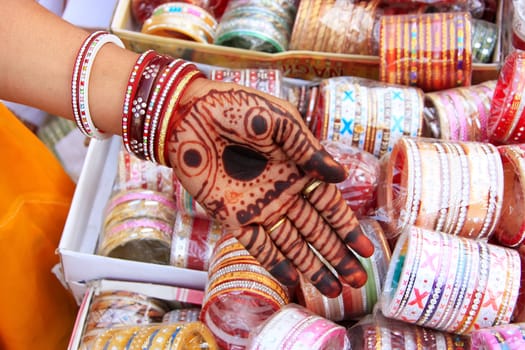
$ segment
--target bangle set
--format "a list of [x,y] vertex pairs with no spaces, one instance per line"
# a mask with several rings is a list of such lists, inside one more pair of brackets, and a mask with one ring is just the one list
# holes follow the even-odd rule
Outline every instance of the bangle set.
[[262,92],[267,93],[280,98],[283,98],[282,88],[283,80],[283,76],[281,71],[277,69],[252,69],[248,68],[246,69],[212,69],[208,79],[216,81],[232,82],[237,84],[255,89]]
[[350,77],[338,77],[323,80],[320,86],[319,101],[315,109],[317,124],[321,126],[316,130],[312,130],[318,139],[323,140],[343,141],[348,144],[373,154],[378,157],[391,151],[393,146],[399,138],[405,136],[416,137],[421,136],[423,128],[423,118],[424,96],[423,92],[417,88],[377,82],[369,79]]
[[419,139],[403,138],[398,141],[389,157],[384,159],[384,167],[378,191],[378,210],[386,216],[385,221],[389,233],[394,236],[410,225],[415,225],[423,228],[471,238],[487,239],[492,234],[501,214],[504,182],[502,162],[496,146],[479,142],[455,142],[423,138]]
[[525,50],[525,7],[521,1],[517,0],[513,0],[512,33],[512,37],[511,39],[513,47],[518,50]]
[[[266,271],[248,251],[231,234],[224,234],[217,242],[211,257],[208,270],[208,277],[200,319],[207,325],[216,338],[219,348],[242,348],[246,346],[251,332],[259,326],[269,317],[290,302],[288,290]],[[243,314],[242,321],[237,318]]]
[[490,327],[511,322],[511,318],[517,303],[521,279],[520,256],[516,250],[489,244],[482,240],[475,240],[412,226],[405,229],[398,240],[392,256],[380,302],[381,311],[387,317],[429,328],[457,334],[468,334],[475,329]]
[[491,105],[491,101],[496,85],[496,81],[488,81],[483,83],[466,87],[460,87],[440,91],[430,92],[425,94],[424,129],[427,130],[428,136],[439,139],[454,141],[471,141],[488,142],[488,116],[490,112]]
[[489,140],[494,143],[501,144],[520,143],[525,141],[525,102],[522,97],[522,93],[525,88],[525,52],[521,51],[513,51],[506,57],[500,72],[496,85],[493,98],[488,122],[489,136]]
[[513,323],[475,330],[471,334],[471,345],[473,349],[499,350],[500,349],[521,349],[525,347],[525,323]]
[[479,19],[472,19],[472,61],[478,63],[490,63],[492,60],[492,56],[498,40],[498,26],[494,23]]
[[[471,85],[472,67],[471,16],[468,12],[439,12],[430,14],[386,15],[380,17],[379,52],[380,61],[379,70],[380,80],[384,82],[421,87],[425,92],[449,89],[460,86],[467,86]],[[426,52],[433,52],[432,57],[424,57]]]
[[294,350],[307,349],[312,350],[335,349],[348,349],[349,344],[345,328],[310,311],[302,306],[292,303],[283,307],[272,315],[259,329],[255,330],[250,338],[249,342],[246,346],[246,350],[264,350],[285,349]]
[[312,284],[306,281],[302,275],[300,277],[300,288],[298,292],[298,303],[314,313],[332,321],[355,320],[373,312],[374,307],[381,293],[382,285],[387,271],[391,253],[388,243],[381,227],[378,222],[372,219],[362,218],[360,221],[361,226],[366,235],[373,243],[375,248],[374,253],[370,258],[364,258],[358,257],[361,264],[366,270],[368,278],[366,284],[360,288],[353,288],[343,283],[343,292],[337,298],[329,298],[320,293]]

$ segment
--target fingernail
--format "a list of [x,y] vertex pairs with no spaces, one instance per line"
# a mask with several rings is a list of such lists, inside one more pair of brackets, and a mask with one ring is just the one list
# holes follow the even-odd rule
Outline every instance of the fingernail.
[[355,288],[359,288],[363,287],[366,283],[368,278],[366,271],[362,270],[357,270],[352,273],[352,274],[345,276],[341,276],[342,279],[343,277],[344,282],[348,283],[351,287]]
[[355,257],[349,255],[344,257],[339,264],[335,265],[334,268],[336,269],[343,281],[349,284],[354,288],[358,288],[365,284],[367,280],[367,276],[366,272],[358,261]]
[[353,249],[358,252],[360,256],[367,258],[373,255],[374,251],[374,245],[364,233],[359,224],[344,237],[344,242],[350,246]]
[[322,294],[330,298],[334,298],[340,295],[342,291],[342,285],[340,281],[326,268],[326,272],[323,277],[313,284]]

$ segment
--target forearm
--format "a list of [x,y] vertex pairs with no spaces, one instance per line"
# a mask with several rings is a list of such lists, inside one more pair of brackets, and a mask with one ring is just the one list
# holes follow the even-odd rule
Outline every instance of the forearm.
[[[0,98],[32,106],[65,118],[73,119],[71,104],[71,78],[76,56],[83,41],[89,33],[64,21],[31,0],[1,0],[0,5],[0,13],[5,14],[0,24],[0,34],[2,38],[3,49],[0,58]],[[120,134],[122,109],[127,80],[133,65],[138,55],[130,51],[121,49],[112,44],[107,44],[101,50],[95,60],[90,81],[90,109],[95,126],[112,134]]]

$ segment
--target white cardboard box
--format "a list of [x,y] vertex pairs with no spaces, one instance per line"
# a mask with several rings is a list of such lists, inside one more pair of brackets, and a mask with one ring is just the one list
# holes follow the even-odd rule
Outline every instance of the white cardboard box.
[[106,257],[94,254],[103,218],[103,210],[110,195],[117,169],[118,154],[121,146],[121,138],[116,136],[106,140],[91,140],[82,171],[77,185],[61,239],[57,251],[60,257],[64,280],[79,304],[82,299],[87,288],[86,282],[93,280],[104,279],[154,283],[203,290],[206,282],[207,272],[180,268],[173,266],[156,264]]

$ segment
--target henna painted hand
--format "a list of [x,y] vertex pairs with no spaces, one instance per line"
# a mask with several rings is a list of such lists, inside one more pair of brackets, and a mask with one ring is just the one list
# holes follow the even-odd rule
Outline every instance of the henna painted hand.
[[[341,282],[321,260],[335,268],[342,281],[359,288],[366,282],[366,272],[348,246],[361,256],[368,257],[373,253],[373,245],[363,233],[356,218],[333,183],[342,181],[347,176],[344,168],[334,161],[309,131],[296,110],[287,102],[257,91],[237,85],[198,79],[189,88],[172,120],[168,137],[167,150],[175,174],[186,189],[214,218],[222,223],[227,231],[233,233],[238,239],[263,266],[286,286],[295,286],[298,281],[296,268],[324,294],[333,297],[341,292]],[[311,247],[318,251],[322,258],[318,257]]]

